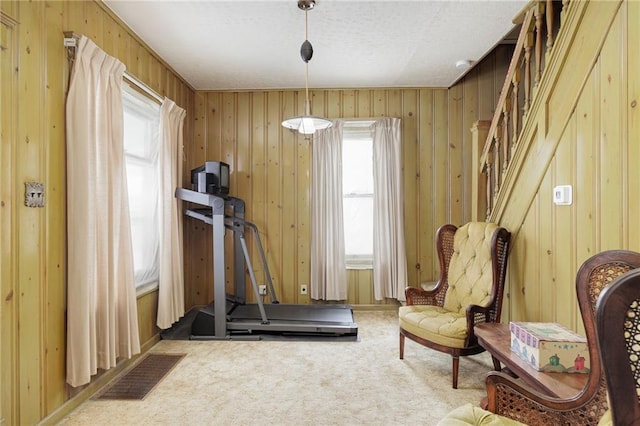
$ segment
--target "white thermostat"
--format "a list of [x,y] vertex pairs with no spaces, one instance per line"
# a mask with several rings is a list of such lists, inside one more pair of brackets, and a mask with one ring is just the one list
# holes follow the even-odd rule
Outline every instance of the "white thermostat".
[[559,205],[572,205],[572,185],[560,185],[562,186],[557,186],[553,188],[553,200],[554,204]]

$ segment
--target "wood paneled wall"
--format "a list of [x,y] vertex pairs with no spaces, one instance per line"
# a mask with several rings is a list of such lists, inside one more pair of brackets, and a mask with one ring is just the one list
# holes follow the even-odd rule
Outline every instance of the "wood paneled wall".
[[[0,233],[0,418],[7,424],[33,424],[58,408],[70,397],[65,381],[66,228],[64,106],[68,69],[61,31],[70,30],[88,35],[107,52],[121,59],[132,74],[187,109],[185,185],[190,168],[216,158],[232,164],[232,193],[247,200],[248,218],[258,225],[278,291],[285,302],[311,303],[298,293],[298,285],[309,281],[309,218],[310,142],[281,128],[281,120],[302,110],[303,91],[231,92],[195,92],[98,3],[69,1],[27,2],[1,1],[1,102]],[[607,26],[603,44],[587,34],[574,39],[576,61],[599,50],[584,79],[577,79],[574,60],[562,64],[564,76],[553,81],[555,95],[532,121],[537,123],[530,136],[537,141],[529,152],[530,161],[542,172],[532,183],[527,169],[513,189],[499,220],[514,232],[505,314],[507,318],[556,321],[580,329],[573,281],[577,268],[589,255],[608,248],[640,249],[640,205],[633,196],[640,192],[639,146],[640,132],[640,56],[634,42],[639,39],[640,3],[626,0],[615,13],[609,13],[612,2],[589,2],[599,20],[586,26],[588,34]],[[404,191],[409,279],[412,286],[438,277],[432,235],[443,222],[462,223],[470,219],[471,124],[479,119],[491,119],[510,55],[508,47],[501,46],[451,89],[411,88],[332,90],[313,90],[313,110],[330,118],[396,116],[403,119]],[[209,228],[185,219],[187,307],[208,303],[212,297]],[[349,272],[349,303],[366,305],[381,303],[373,300],[370,272]],[[154,337],[155,293],[139,299],[142,341]],[[26,208],[22,201],[25,180],[45,182],[46,208]],[[551,204],[551,187],[560,184],[574,185],[574,205],[566,207]],[[555,147],[548,161],[538,161],[550,142]],[[576,99],[568,95],[567,86],[581,85]],[[569,107],[567,117],[555,112]],[[533,191],[529,202],[522,194]]]
[[[185,141],[192,138],[194,91],[99,3],[91,1],[1,1],[0,6],[1,14],[1,122],[2,126],[0,216],[1,244],[0,281],[0,424],[34,424],[60,406],[69,398],[70,391],[65,384],[66,237],[65,150],[65,96],[68,79],[67,53],[63,46],[63,31],[68,30],[87,35],[108,53],[123,61],[128,71],[160,94],[165,95],[187,110]],[[158,334],[155,328],[155,295],[151,294],[139,299],[140,336],[143,344]],[[44,183],[46,206],[42,208],[28,208],[23,204],[24,182],[35,181]]]
[[[452,88],[412,88],[325,90],[311,90],[313,113],[332,118],[364,118],[390,116],[402,118],[402,131],[406,237],[409,285],[438,279],[438,267],[434,252],[434,233],[444,223],[462,224],[471,218],[471,126],[477,119],[491,119],[511,55],[511,46],[499,46],[496,50]],[[283,118],[299,114],[303,109],[304,91],[242,91],[196,92],[194,138],[186,148],[187,170],[208,161],[220,160],[231,164],[231,194],[246,200],[247,218],[258,226],[278,295],[285,303],[311,303],[309,296],[299,294],[299,284],[309,284],[310,246],[310,214],[311,140],[281,127]],[[185,219],[187,269],[185,275],[190,291],[187,304],[204,305],[212,299],[211,237],[207,227],[195,220]],[[373,298],[371,271],[350,270],[348,274],[349,288],[347,303],[361,305],[397,303],[391,300],[377,301]],[[227,287],[232,290],[231,262],[227,261]],[[252,259],[257,263],[258,255],[255,251]],[[251,293],[247,280],[247,295]]]
[[[581,21],[574,23],[576,30],[573,44],[578,47],[567,49],[567,56],[560,60],[554,73],[546,76],[538,111],[530,119],[530,128],[523,143],[531,143],[523,168],[501,207],[500,222],[515,232],[509,268],[509,281],[504,315],[506,319],[559,322],[578,331],[583,329],[576,298],[575,281],[577,270],[586,259],[599,252],[610,249],[626,249],[640,251],[640,169],[637,165],[640,159],[640,56],[635,41],[640,39],[640,2],[581,2]],[[569,206],[555,206],[552,201],[553,187],[559,185],[573,185],[573,204]]]

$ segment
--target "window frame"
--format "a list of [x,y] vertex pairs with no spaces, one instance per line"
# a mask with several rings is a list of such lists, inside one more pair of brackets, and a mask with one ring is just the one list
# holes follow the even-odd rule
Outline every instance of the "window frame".
[[[347,221],[344,215],[344,202],[348,199],[365,198],[370,199],[373,203],[374,193],[373,185],[370,192],[352,193],[345,193],[343,188],[343,220],[345,229],[344,233],[345,237],[345,263],[346,269],[373,269],[373,227],[371,230],[371,254],[348,254],[346,250],[347,228]],[[345,165],[344,148],[345,140],[350,136],[347,134],[351,133],[351,140],[362,139],[363,142],[371,144],[371,171],[373,174],[373,135],[371,134],[370,127],[375,121],[370,119],[353,119],[344,122],[342,138],[343,148],[342,166],[343,172],[342,181],[344,185],[344,169]],[[371,212],[371,222],[373,226],[373,209]],[[373,183],[373,175],[371,177]]]
[[[153,98],[146,93],[139,89],[133,84],[129,84],[125,81],[122,86],[123,100],[123,142],[125,146],[124,159],[127,168],[131,162],[144,167],[150,167],[156,170],[150,174],[155,174],[156,184],[159,190],[160,177],[159,172],[159,153],[161,141],[160,128],[160,104],[157,99]],[[154,120],[150,121],[150,125],[156,125],[156,130],[154,135],[156,146],[155,155],[140,155],[139,153],[127,152],[126,147],[126,121],[124,118],[125,114],[130,114],[144,118],[151,116],[152,112],[158,116]],[[158,191],[157,197],[156,224],[157,239],[158,245],[155,249],[157,258],[156,263],[156,270],[150,278],[142,280],[138,280],[139,272],[136,268],[134,257],[134,269],[136,276],[135,287],[137,297],[157,290],[159,286],[159,248],[161,232],[158,216],[160,205],[160,195]],[[130,219],[132,240],[134,233],[134,222],[131,211],[131,204],[130,207]],[[131,109],[130,105],[138,103],[143,105],[141,109]],[[125,99],[128,95],[133,101]],[[128,191],[131,183],[127,181]],[[147,272],[153,268],[147,268]]]

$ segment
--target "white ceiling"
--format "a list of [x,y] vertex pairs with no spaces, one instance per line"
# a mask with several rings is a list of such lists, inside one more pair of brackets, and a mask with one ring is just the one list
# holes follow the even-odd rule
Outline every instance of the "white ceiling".
[[[467,71],[454,67],[458,60],[478,61],[514,28],[512,20],[529,0],[399,0],[395,1],[359,0],[317,0],[316,8],[308,12],[309,29],[308,38],[315,50],[309,65],[309,88],[409,87],[449,87]],[[161,1],[103,0],[107,5],[196,90],[305,88],[305,65],[298,52],[304,39],[305,21],[304,12],[297,8],[297,0],[227,0],[191,1],[185,0]]]

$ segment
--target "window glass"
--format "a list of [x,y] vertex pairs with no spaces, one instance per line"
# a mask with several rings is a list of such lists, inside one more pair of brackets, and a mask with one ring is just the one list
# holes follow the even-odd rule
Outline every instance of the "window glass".
[[159,138],[159,122],[160,106],[155,102],[124,84],[123,98],[124,116],[124,144],[133,250],[136,287],[139,289],[157,285],[159,270],[159,220],[158,216],[159,202],[159,179],[158,156],[160,143]]
[[343,128],[343,155],[342,159],[343,199],[343,205],[345,244],[345,252],[347,269],[372,268],[373,242],[373,165],[372,138],[369,128],[371,121],[346,122]]

